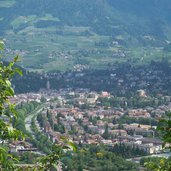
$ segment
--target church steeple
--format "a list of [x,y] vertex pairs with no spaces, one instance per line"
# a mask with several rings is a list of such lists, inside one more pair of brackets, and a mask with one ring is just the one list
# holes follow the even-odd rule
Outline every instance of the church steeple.
[[47,90],[50,90],[50,84],[49,80],[47,80],[46,87]]

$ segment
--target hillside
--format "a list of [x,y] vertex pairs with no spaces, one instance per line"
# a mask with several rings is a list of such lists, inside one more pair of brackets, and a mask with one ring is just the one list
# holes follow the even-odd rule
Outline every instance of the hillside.
[[132,1],[126,0],[71,0],[16,0],[18,1],[12,0],[5,1],[3,0],[0,5],[0,36],[6,40],[7,45],[7,52],[8,56],[17,53],[24,57],[22,65],[31,69],[50,70],[66,70],[74,68],[77,69],[88,67],[103,68],[118,62],[129,61],[132,63],[146,63],[152,59],[157,60],[164,57],[169,57],[170,51],[163,51],[163,47],[168,47],[171,37],[171,33],[170,29],[171,21],[170,11],[171,7],[171,2],[168,0],[161,1],[157,0],[139,0],[141,1],[133,0]]

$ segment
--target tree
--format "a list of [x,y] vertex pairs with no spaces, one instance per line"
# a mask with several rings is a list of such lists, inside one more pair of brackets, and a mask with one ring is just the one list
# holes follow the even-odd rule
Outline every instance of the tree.
[[[167,114],[165,119],[161,119],[159,122],[158,126],[157,130],[158,128],[159,133],[161,136],[164,143],[163,144],[163,148],[165,149],[169,149],[171,153],[171,113],[169,113]],[[161,158],[160,161],[156,162],[157,161],[153,162],[155,161],[146,162],[145,165],[150,171],[152,170],[153,171],[167,171],[171,170],[171,158],[165,159],[166,158]]]
[[105,131],[102,136],[104,137],[102,138],[108,139],[110,136],[108,126],[106,123],[105,127]]
[[18,58],[18,56],[15,57],[12,61],[5,65],[2,59],[2,55],[4,48],[4,44],[1,40],[0,42],[0,60],[1,58],[0,65],[0,139],[2,142],[2,144],[0,146],[0,168],[4,168],[8,170],[9,168],[9,170],[13,168],[13,161],[16,160],[12,155],[8,154],[8,149],[4,144],[5,141],[14,140],[18,139],[19,137],[23,137],[22,133],[16,129],[15,130],[12,126],[12,122],[13,118],[17,117],[17,113],[15,109],[15,105],[10,103],[9,97],[14,96],[14,89],[13,89],[11,84],[11,80],[14,74],[17,73],[22,76],[22,72],[17,68],[15,68],[15,63],[17,62]]
[[70,141],[65,137],[62,138],[63,142],[60,144],[56,144],[52,146],[52,150],[51,154],[48,155],[40,159],[40,162],[42,170],[47,170],[51,169],[50,170],[57,167],[59,168],[57,170],[61,170],[60,168],[62,167],[61,164],[62,164],[60,160],[61,158],[65,156],[66,152],[64,151],[72,151],[76,152],[77,151],[77,147]]

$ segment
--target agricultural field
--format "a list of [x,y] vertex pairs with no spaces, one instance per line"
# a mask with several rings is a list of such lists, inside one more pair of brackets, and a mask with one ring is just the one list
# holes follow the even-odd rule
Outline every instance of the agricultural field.
[[[83,65],[87,65],[91,67],[102,67],[109,63],[117,61],[123,59],[112,57],[113,52],[121,48],[120,46],[115,46],[115,48],[112,48],[107,45],[104,48],[102,44],[107,44],[110,40],[110,36],[102,36],[98,35],[91,31],[90,31],[88,27],[73,27],[65,26],[62,28],[53,27],[41,28],[37,28],[33,25],[25,28],[17,32],[10,30],[6,31],[5,39],[10,56],[14,53],[18,53],[21,57],[23,66],[30,68],[48,70],[61,70],[72,69],[75,65],[79,64]],[[14,20],[12,24],[14,28],[19,27],[23,21],[22,17],[17,18],[19,19]],[[36,16],[30,16],[26,18],[28,22],[36,22]],[[102,45],[94,45],[98,43]]]
[[[164,49],[170,42],[171,33],[168,26],[165,29],[167,36],[160,36],[148,35],[144,30],[151,30],[144,24],[147,20],[143,19],[141,24],[138,20],[138,18],[130,14],[128,16],[130,20],[125,20],[126,15],[123,13],[119,14],[118,12],[109,10],[108,6],[100,12],[110,16],[114,16],[114,17],[110,24],[106,25],[104,21],[100,22],[101,14],[96,13],[100,20],[96,19],[94,25],[90,21],[84,20],[86,15],[92,15],[94,14],[80,14],[79,11],[75,11],[75,15],[71,17],[70,22],[68,22],[69,13],[65,12],[60,8],[53,14],[49,11],[45,9],[44,4],[40,7],[40,4],[36,1],[35,6],[39,7],[38,12],[35,10],[30,8],[27,10],[28,5],[32,6],[29,1],[25,1],[21,0],[17,1],[13,0],[3,0],[0,4],[0,24],[1,29],[0,32],[0,39],[4,40],[6,44],[6,55],[8,60],[14,55],[20,55],[21,60],[20,65],[26,68],[36,71],[45,71],[58,70],[62,71],[87,68],[100,69],[113,66],[118,63],[125,62],[129,62],[136,65],[148,63],[152,60],[159,60],[164,57],[170,60],[170,51],[164,51]],[[78,22],[74,17],[79,14]],[[55,4],[59,6],[62,1]],[[142,30],[142,34],[140,34],[138,29]],[[95,8],[96,4],[91,4]],[[21,11],[17,9],[20,9],[19,5],[21,5]],[[15,16],[12,14],[14,9]],[[68,4],[68,10],[73,10],[70,9]],[[95,23],[99,21],[99,25]],[[74,3],[69,4],[74,6]],[[110,11],[109,15],[107,11]],[[107,17],[108,20],[111,17]]]
[[[7,49],[9,49],[9,56],[12,56],[12,54],[19,54],[21,57],[21,63],[24,67],[35,70],[43,70],[47,71],[52,70],[58,70],[63,71],[68,70],[72,70],[74,66],[78,64],[93,68],[104,68],[117,62],[124,62],[129,61],[138,64],[149,62],[153,59],[157,60],[163,58],[163,51],[161,48],[149,47],[144,48],[142,47],[125,47],[121,45],[117,44],[111,44],[110,36],[102,36],[95,33],[91,31],[86,27],[73,27],[65,26],[62,28],[53,27],[41,28],[37,28],[33,25],[25,28],[21,30],[16,33],[12,30],[6,31],[5,38],[7,46]],[[16,28],[19,24],[19,19],[12,23]],[[32,22],[35,16],[30,16],[28,20]]]

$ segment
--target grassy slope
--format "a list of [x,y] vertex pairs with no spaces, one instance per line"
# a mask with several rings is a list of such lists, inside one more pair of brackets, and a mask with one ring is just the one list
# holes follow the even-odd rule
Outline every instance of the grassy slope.
[[[51,70],[55,69],[64,70],[71,69],[77,64],[84,64],[93,67],[100,68],[105,67],[117,61],[121,62],[127,60],[138,63],[148,62],[152,59],[159,59],[163,57],[163,51],[158,48],[166,45],[166,39],[170,39],[169,27],[168,16],[166,12],[161,15],[159,19],[166,23],[165,24],[161,24],[154,20],[149,20],[148,16],[154,19],[157,8],[152,0],[148,5],[146,1],[139,1],[139,4],[130,2],[128,0],[114,1],[109,0],[105,1],[99,0],[92,1],[88,0],[78,0],[74,1],[66,0],[61,0],[57,1],[51,0],[47,1],[39,0],[34,1],[32,0],[18,0],[15,4],[15,0],[10,0],[8,1],[2,1],[0,8],[0,25],[4,27],[3,37],[6,39],[8,45],[7,49],[20,50],[20,52],[16,51],[14,52],[23,56],[23,65],[36,69]],[[120,54],[116,56],[117,50],[121,50],[125,55]],[[8,56],[13,55],[14,51],[9,51]],[[111,43],[114,41],[119,41],[118,45]],[[142,9],[138,10],[143,5],[144,13]],[[165,56],[170,57],[166,53]],[[161,9],[165,8],[162,5]],[[155,22],[159,25],[154,25]],[[143,37],[150,35],[150,37]],[[169,2],[165,1],[164,4]],[[94,44],[99,44],[98,46]]]

